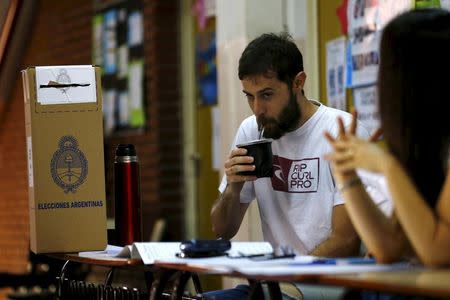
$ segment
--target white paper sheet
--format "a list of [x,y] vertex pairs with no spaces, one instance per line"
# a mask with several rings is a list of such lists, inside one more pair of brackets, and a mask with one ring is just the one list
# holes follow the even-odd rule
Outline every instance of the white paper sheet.
[[351,73],[351,86],[355,87],[375,83],[377,78],[379,63],[379,46],[381,34],[379,30],[366,35],[361,39],[350,37],[351,65],[352,66]]
[[[68,66],[46,66],[36,67],[36,76],[37,102],[44,105],[49,104],[91,103],[91,102],[95,103],[97,101],[96,96],[96,84],[94,67],[83,65],[70,65]],[[62,87],[58,87],[58,85],[69,85],[72,84],[77,84],[81,86]]]
[[[181,252],[179,248],[180,242],[175,243],[136,243],[134,244],[137,248],[144,264],[152,264],[156,262],[173,263],[187,264],[196,263],[198,264],[195,266],[203,266],[207,265],[222,266],[234,265],[236,263],[240,264],[239,259],[231,259],[226,256],[222,256],[207,258],[177,258],[176,253]],[[273,250],[269,242],[231,242],[231,249],[227,252],[232,256],[271,253]]]
[[[201,259],[197,258],[193,259],[182,258],[178,258],[176,254],[180,252],[180,242],[142,242],[122,247],[108,245],[106,249],[102,251],[96,251],[80,252],[78,256],[88,257],[97,259],[102,258],[123,258],[142,259],[144,264],[154,264],[156,261],[161,262],[185,264],[191,261],[203,263],[203,261],[208,262],[210,259],[215,262],[238,262],[240,259],[228,259],[227,256],[222,256],[205,259]],[[269,242],[231,242],[231,249],[227,252],[231,255],[246,255],[271,253],[273,250]]]
[[348,23],[349,47],[351,54],[350,62],[352,67],[350,74],[351,81],[350,82],[351,86],[355,86],[373,83],[376,79],[379,61],[378,57],[379,37],[377,30],[378,2],[374,1],[349,0],[347,9]]
[[103,259],[107,260],[112,259],[116,257],[121,257],[117,255],[123,251],[124,251],[125,247],[121,247],[112,245],[107,245],[106,249],[105,250],[97,251],[89,251],[79,252],[78,256],[83,257],[95,259]]
[[[176,253],[180,251],[179,247],[181,243],[177,242],[150,242],[146,243],[134,243],[133,246],[138,252],[140,257],[145,265],[154,264],[156,259],[157,260],[171,259],[176,257]],[[134,258],[133,251],[131,257]]]
[[355,108],[358,113],[358,118],[366,127],[370,133],[374,132],[376,129],[380,127],[380,118],[378,108],[378,95],[376,85],[367,87],[359,88],[355,88],[353,91],[353,97]]
[[320,265],[298,266],[294,266],[286,264],[272,265],[270,267],[264,266],[248,266],[240,267],[235,270],[244,275],[259,275],[270,276],[293,275],[338,274],[368,272],[402,270],[411,269],[412,267],[407,264],[403,264],[382,265],[384,264],[360,265]]
[[441,0],[441,8],[448,10],[450,10],[450,0]]
[[143,43],[143,17],[141,12],[135,11],[129,15],[128,20],[128,29],[129,27],[128,36],[128,45],[131,46],[135,46]]
[[[398,15],[409,10],[413,8],[411,0],[379,0],[379,7],[377,24],[378,30],[382,30],[388,22]],[[441,0],[441,4],[442,2],[444,0]]]
[[327,82],[327,86],[328,106],[343,110],[347,109],[346,108],[346,92],[345,88],[346,68],[346,37],[339,37],[339,38],[329,41],[326,46],[327,51],[326,60],[327,76],[326,80]]

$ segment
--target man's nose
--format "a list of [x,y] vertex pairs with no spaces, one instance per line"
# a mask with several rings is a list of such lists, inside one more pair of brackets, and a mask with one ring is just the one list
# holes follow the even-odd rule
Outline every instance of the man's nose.
[[265,113],[265,109],[266,109],[264,104],[263,101],[258,98],[255,98],[253,105],[253,111],[256,116],[259,116]]

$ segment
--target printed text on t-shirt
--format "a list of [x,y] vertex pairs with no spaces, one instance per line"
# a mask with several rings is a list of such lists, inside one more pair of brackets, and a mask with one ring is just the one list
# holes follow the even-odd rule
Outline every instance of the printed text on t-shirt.
[[292,193],[313,193],[317,192],[319,180],[319,158],[306,158],[298,160],[293,160],[275,155],[273,157],[274,173],[272,180],[272,185],[274,190]]

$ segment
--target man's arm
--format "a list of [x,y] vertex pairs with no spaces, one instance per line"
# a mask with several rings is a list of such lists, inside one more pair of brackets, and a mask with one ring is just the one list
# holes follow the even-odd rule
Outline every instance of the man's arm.
[[225,190],[220,196],[213,206],[211,212],[211,220],[214,231],[217,237],[228,239],[232,238],[237,233],[249,204],[240,202],[240,194],[245,182],[248,181],[253,181],[257,179],[256,176],[249,176],[241,175],[240,172],[247,171],[253,171],[255,167],[253,164],[253,157],[249,156],[246,156],[247,150],[243,148],[232,149],[229,157],[225,163],[225,175],[227,179],[227,186]]
[[249,204],[240,202],[240,192],[242,188],[242,183],[232,183],[227,185],[227,187],[214,204],[211,211],[211,220],[214,231],[217,237],[221,237],[225,239],[231,239],[237,232],[239,228]]
[[319,244],[310,254],[316,256],[343,257],[359,255],[360,240],[355,230],[347,213],[345,206],[343,204],[334,206],[332,218],[332,231],[328,239]]

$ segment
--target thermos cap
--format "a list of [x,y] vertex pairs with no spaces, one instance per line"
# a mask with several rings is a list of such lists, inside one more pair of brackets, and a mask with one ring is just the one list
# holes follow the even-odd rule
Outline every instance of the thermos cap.
[[116,149],[116,156],[136,156],[136,152],[135,148],[133,144],[119,144]]

